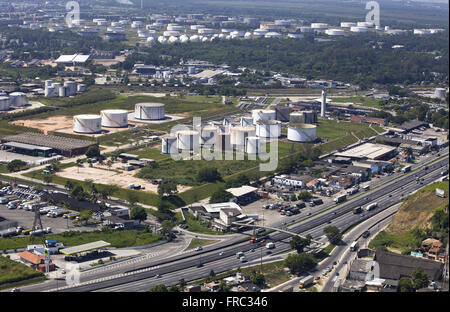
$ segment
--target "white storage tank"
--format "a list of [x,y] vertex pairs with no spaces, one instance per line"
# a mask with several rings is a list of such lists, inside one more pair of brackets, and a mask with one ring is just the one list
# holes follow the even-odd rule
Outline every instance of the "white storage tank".
[[177,137],[175,136],[168,135],[161,137],[162,142],[161,151],[164,154],[175,154],[178,152],[177,143]]
[[66,97],[67,95],[67,87],[63,86],[60,86],[58,92],[59,97]]
[[0,96],[0,111],[4,111],[9,109],[10,105],[10,98],[6,96]]
[[208,125],[206,126],[205,126],[201,129],[200,142],[201,145],[215,145],[216,141],[216,136],[218,132],[218,127],[212,125]]
[[326,29],[328,28],[328,24],[326,23],[311,23],[311,28],[314,29]]
[[163,34],[164,37],[169,37],[173,36],[177,37],[181,35],[180,34],[178,31],[164,31]]
[[178,149],[183,150],[193,150],[198,148],[199,146],[199,133],[198,131],[188,130],[177,131],[177,145]]
[[314,142],[316,139],[316,132],[317,128],[315,125],[307,124],[298,124],[292,123],[288,126],[288,130],[287,137],[289,141],[298,142]]
[[269,32],[265,34],[264,37],[267,38],[280,38],[283,36],[280,33],[276,32]]
[[77,85],[77,92],[86,92],[86,85],[84,84],[81,84]]
[[241,146],[245,147],[245,139],[250,136],[255,136],[256,134],[256,130],[254,126],[249,127],[249,126],[245,127],[239,126],[235,127],[230,128],[231,137],[231,143],[232,145]]
[[202,29],[198,29],[198,34],[204,35],[208,35],[216,33],[215,32],[215,30],[210,28],[200,28]]
[[77,115],[73,117],[73,131],[77,133],[87,133],[85,134],[94,133],[99,133],[101,130],[101,116],[99,115],[86,114],[82,115]]
[[272,120],[260,120],[257,122],[256,129],[256,134],[258,137],[269,138],[277,138],[281,136],[281,123],[280,121]]
[[250,154],[259,154],[260,149],[261,145],[261,142],[259,137],[248,137],[246,138],[245,149],[245,153]]
[[290,113],[292,112],[292,108],[288,106],[284,106],[280,105],[275,107],[276,115],[276,120],[282,121],[285,122],[290,121]]
[[357,22],[357,26],[360,27],[372,28],[374,27],[374,23],[372,22]]
[[14,92],[9,94],[10,102],[10,106],[17,107],[25,106],[27,103],[26,94],[22,92]]
[[77,89],[77,83],[74,81],[68,81],[64,82],[64,86],[67,88],[67,96],[72,96],[76,95]]
[[253,124],[253,118],[251,117],[241,117],[240,121],[240,125],[243,126],[252,126]]
[[355,27],[351,27],[350,30],[352,32],[361,33],[365,33],[369,30],[368,29],[367,27],[353,26]]
[[101,113],[101,126],[104,127],[114,128],[127,127],[128,125],[128,113],[126,110],[116,109],[110,109],[108,110],[102,110]]
[[434,97],[437,98],[445,99],[446,95],[446,89],[442,88],[436,88],[434,93]]
[[259,109],[255,110],[252,110],[252,112],[253,124],[256,125],[256,122],[261,119],[264,120],[276,120],[276,111],[274,110],[264,110]]
[[330,36],[343,36],[345,35],[345,31],[341,29],[329,29],[325,30],[325,33]]
[[218,133],[216,136],[216,140],[215,149],[221,151],[230,151],[232,150],[231,141],[231,137],[230,133]]
[[357,26],[357,23],[355,22],[341,22],[340,24],[342,28],[349,28],[355,26]]
[[139,103],[135,105],[135,119],[150,120],[160,120],[165,118],[165,104],[159,103]]

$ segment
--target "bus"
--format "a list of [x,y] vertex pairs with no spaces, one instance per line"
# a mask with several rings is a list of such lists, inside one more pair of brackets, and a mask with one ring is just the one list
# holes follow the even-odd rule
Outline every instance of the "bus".
[[358,248],[358,243],[359,242],[355,241],[350,245],[350,251],[356,251]]
[[404,173],[406,173],[411,171],[411,165],[409,165],[404,167],[403,166],[402,171]]

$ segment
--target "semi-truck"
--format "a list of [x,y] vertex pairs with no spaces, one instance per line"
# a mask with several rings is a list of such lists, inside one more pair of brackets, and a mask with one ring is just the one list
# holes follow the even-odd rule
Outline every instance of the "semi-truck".
[[347,191],[347,193],[348,195],[352,195],[358,192],[359,189],[355,187],[350,189]]
[[358,214],[362,212],[362,208],[360,207],[355,207],[353,210],[353,214]]
[[334,200],[336,204],[339,203],[344,202],[346,200],[347,196],[344,194],[345,195],[341,195],[334,198]]
[[372,203],[367,206],[366,205],[366,210],[369,211],[377,207],[378,206],[376,202],[374,203]]
[[304,288],[313,283],[314,279],[314,276],[310,275],[308,276],[307,276],[303,278],[299,281],[299,288]]

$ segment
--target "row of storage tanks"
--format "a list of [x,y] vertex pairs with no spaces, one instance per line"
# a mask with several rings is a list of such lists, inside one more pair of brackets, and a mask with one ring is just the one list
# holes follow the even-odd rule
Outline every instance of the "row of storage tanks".
[[[216,149],[224,151],[231,150],[233,146],[244,149],[247,154],[255,154],[259,152],[263,140],[278,138],[281,136],[282,125],[282,121],[289,121],[287,136],[288,140],[295,142],[312,142],[316,140],[316,125],[303,123],[306,119],[302,113],[295,112],[291,113],[290,107],[280,107],[274,110],[269,109],[263,110],[252,110],[252,116],[241,117],[238,124],[232,120],[225,118],[222,123],[212,123],[189,130],[178,131],[175,135],[167,135],[162,138],[162,153],[167,154],[177,153],[178,150],[194,150],[202,146],[216,146]],[[305,112],[315,114],[317,121],[317,114],[314,112]],[[312,117],[310,121],[315,121]]]
[[[100,132],[102,127],[111,128],[117,128],[128,127],[128,117],[129,113],[127,110],[117,109],[109,109],[100,111],[100,115],[92,114],[87,114],[77,115],[73,117],[73,131],[77,133],[91,134]],[[161,120],[165,118],[165,105],[161,103],[137,103],[135,106],[134,116],[136,120]]]
[[55,83],[51,80],[46,80],[44,83],[44,97],[64,97],[73,96],[79,93],[86,91],[86,84],[78,84],[74,81],[66,81],[62,84],[57,82]]
[[8,94],[4,92],[0,92],[0,111],[5,111],[10,109],[11,108],[19,107],[24,106],[28,103],[27,102],[26,94],[22,92],[13,92],[9,94]]

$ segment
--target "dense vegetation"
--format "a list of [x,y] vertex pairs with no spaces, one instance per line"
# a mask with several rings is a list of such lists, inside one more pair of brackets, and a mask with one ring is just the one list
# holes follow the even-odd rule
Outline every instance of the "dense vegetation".
[[35,282],[40,281],[45,279],[44,274],[29,267],[24,264],[13,261],[6,257],[0,256],[0,289],[11,287],[14,283],[23,282],[21,283],[31,282]]

